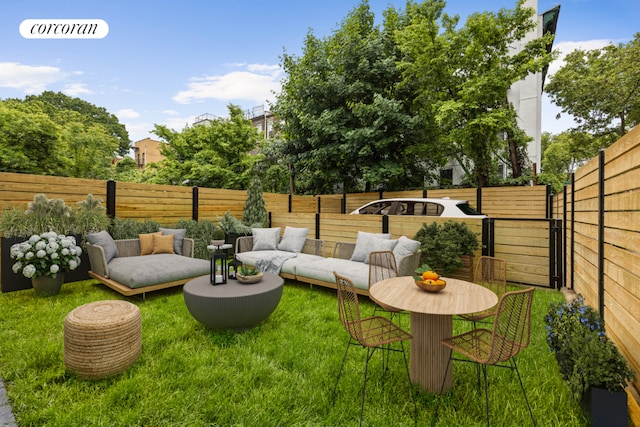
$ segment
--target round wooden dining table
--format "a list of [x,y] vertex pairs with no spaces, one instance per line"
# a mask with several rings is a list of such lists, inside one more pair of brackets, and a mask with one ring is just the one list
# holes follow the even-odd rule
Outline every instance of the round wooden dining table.
[[[412,276],[402,276],[383,280],[374,284],[369,290],[370,297],[376,302],[410,312],[410,331],[413,336],[410,347],[410,375],[412,382],[433,393],[439,394],[449,357],[449,349],[441,344],[441,339],[452,336],[453,322],[453,315],[472,313],[488,309],[496,305],[498,301],[497,295],[487,288],[467,281],[450,278],[443,278],[447,283],[445,288],[439,292],[433,293],[425,291],[417,287]],[[452,384],[452,366],[447,372],[447,377],[444,382],[444,391],[450,389]]]

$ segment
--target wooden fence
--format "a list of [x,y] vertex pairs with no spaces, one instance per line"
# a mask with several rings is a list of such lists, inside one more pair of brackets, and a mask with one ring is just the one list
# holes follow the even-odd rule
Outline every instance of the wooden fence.
[[574,173],[571,182],[562,193],[555,196],[551,204],[552,212],[555,217],[564,219],[564,238],[566,267],[564,277],[566,285],[585,297],[586,303],[599,310],[605,321],[607,333],[617,344],[637,374],[634,384],[640,390],[640,126],[635,128]]

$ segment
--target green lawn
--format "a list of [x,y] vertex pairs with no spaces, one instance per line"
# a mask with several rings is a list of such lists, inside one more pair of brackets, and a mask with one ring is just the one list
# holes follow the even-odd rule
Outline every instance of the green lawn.
[[[185,306],[181,288],[148,294],[145,300],[128,299],[140,307],[143,323],[142,354],[134,366],[122,374],[99,381],[84,381],[65,371],[63,360],[63,319],[75,307],[92,301],[123,298],[104,286],[88,281],[64,285],[60,296],[39,299],[31,290],[0,295],[0,369],[19,426],[339,426],[358,425],[365,351],[351,348],[334,405],[331,398],[331,392],[348,338],[338,319],[335,291],[287,281],[280,305],[268,319],[253,329],[240,333],[210,331],[192,318]],[[553,355],[546,346],[543,318],[549,303],[563,298],[559,292],[538,289],[535,294],[531,345],[518,357],[519,368],[539,426],[587,426],[588,422],[559,376]],[[413,424],[413,410],[401,355],[393,353],[386,377],[381,375],[381,356],[372,358],[363,424],[373,426],[404,426]],[[438,422],[440,426],[484,426],[484,399],[477,386],[475,366],[458,362],[455,366],[453,389],[443,401]],[[516,378],[506,369],[490,369],[492,426],[528,426],[531,421]],[[428,425],[436,403],[433,395],[421,391],[418,395],[418,425]],[[366,298],[360,298],[365,314],[373,312],[373,304]],[[468,326],[456,320],[455,331]],[[408,317],[402,317],[400,324],[408,328]]]

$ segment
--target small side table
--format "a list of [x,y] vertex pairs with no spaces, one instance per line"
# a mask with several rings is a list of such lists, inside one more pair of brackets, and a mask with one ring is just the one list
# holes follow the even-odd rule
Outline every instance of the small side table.
[[[226,284],[228,276],[227,261],[228,255],[226,251],[234,246],[230,244],[222,244],[220,245],[208,245],[207,248],[211,253],[210,270],[210,284],[215,285]],[[217,269],[218,263],[220,266],[220,274],[218,274]]]

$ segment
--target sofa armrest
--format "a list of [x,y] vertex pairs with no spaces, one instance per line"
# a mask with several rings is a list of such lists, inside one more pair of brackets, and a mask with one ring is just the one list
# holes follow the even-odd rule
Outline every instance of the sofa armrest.
[[194,257],[194,240],[191,238],[185,238],[187,237],[183,238],[182,251],[182,255],[185,256],[192,258]]
[[236,240],[236,242],[235,253],[239,253],[252,251],[253,245],[253,236],[239,236]]
[[415,271],[419,264],[421,256],[421,251],[419,248],[415,253],[405,256],[397,260],[398,262],[398,276],[413,276]]
[[87,251],[90,264],[91,270],[95,273],[106,278],[109,278],[109,273],[105,255],[102,246],[94,245],[87,242]]
[[301,252],[307,254],[322,256],[325,257],[325,246],[323,240],[317,239],[307,238]]
[[353,254],[355,249],[356,243],[348,242],[342,242],[340,241],[336,243],[333,253],[333,258],[337,258],[349,260]]

